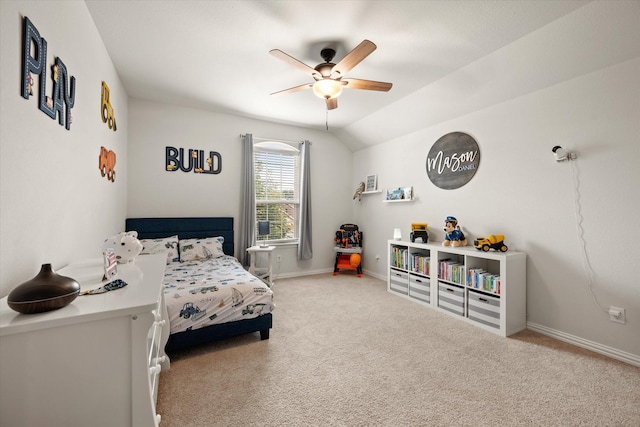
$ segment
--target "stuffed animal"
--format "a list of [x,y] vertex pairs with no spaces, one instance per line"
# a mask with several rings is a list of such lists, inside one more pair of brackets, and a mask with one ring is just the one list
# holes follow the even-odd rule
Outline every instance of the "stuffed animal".
[[128,232],[122,232],[108,238],[104,242],[102,246],[103,251],[110,248],[114,250],[118,264],[125,264],[135,259],[135,257],[139,255],[143,248],[142,243],[137,238],[138,235],[136,231],[130,231]]
[[354,201],[357,197],[360,202],[361,200],[361,196],[365,189],[365,183],[361,181],[353,197],[353,199]]
[[445,239],[442,244],[445,246],[451,246],[455,247],[462,246],[466,246],[467,242],[466,238],[458,225],[458,222],[456,218],[452,216],[447,216],[444,226],[445,235]]

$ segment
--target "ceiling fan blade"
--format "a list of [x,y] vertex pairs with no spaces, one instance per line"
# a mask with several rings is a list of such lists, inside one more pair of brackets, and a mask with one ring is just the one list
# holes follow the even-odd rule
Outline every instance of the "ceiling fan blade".
[[290,88],[272,93],[270,94],[273,95],[281,95],[286,94],[293,93],[310,88],[314,85],[310,83],[306,83],[308,84],[305,84]]
[[383,82],[366,80],[359,79],[355,79],[347,78],[340,81],[346,83],[346,88],[357,89],[370,90],[381,91],[388,92],[392,87],[392,83]]
[[368,40],[365,40],[350,52],[339,62],[333,67],[331,74],[338,73],[343,76],[373,52],[377,47],[374,43]]
[[338,99],[336,98],[327,98],[326,101],[327,110],[329,110],[336,109],[338,106]]
[[305,73],[315,77],[323,77],[315,69],[307,65],[293,57],[278,49],[272,49],[269,53],[278,58],[292,65]]

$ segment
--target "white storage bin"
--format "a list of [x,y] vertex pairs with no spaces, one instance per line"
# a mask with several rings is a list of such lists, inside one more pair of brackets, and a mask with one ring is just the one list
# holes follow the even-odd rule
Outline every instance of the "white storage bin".
[[426,302],[430,302],[430,279],[423,276],[413,275],[415,274],[409,274],[409,296],[422,301]]
[[469,306],[468,311],[468,318],[471,320],[499,329],[500,327],[500,298],[471,290],[469,290],[468,301]]
[[464,316],[465,307],[464,298],[464,288],[450,284],[439,282],[438,287],[438,307],[446,310],[461,316]]
[[407,295],[408,293],[408,273],[400,271],[394,269],[390,269],[390,274],[389,289],[393,291]]

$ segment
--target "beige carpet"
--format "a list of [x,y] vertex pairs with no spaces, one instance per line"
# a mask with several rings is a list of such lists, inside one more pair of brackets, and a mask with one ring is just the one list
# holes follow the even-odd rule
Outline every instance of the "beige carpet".
[[161,427],[216,426],[618,426],[640,426],[640,369],[529,331],[524,331],[509,338],[502,338],[444,314],[387,293],[385,282],[365,276],[359,279],[349,271],[334,277],[330,274],[278,280],[274,286],[276,307],[270,340],[260,341],[257,333],[174,354],[170,370],[161,374],[157,410],[162,416]]

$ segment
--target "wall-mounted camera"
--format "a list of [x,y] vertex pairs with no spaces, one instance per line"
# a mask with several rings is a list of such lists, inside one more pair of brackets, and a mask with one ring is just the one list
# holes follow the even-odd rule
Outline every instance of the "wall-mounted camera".
[[551,149],[554,154],[556,162],[560,162],[577,159],[576,158],[577,156],[573,153],[572,153],[565,149],[560,146],[555,146]]

